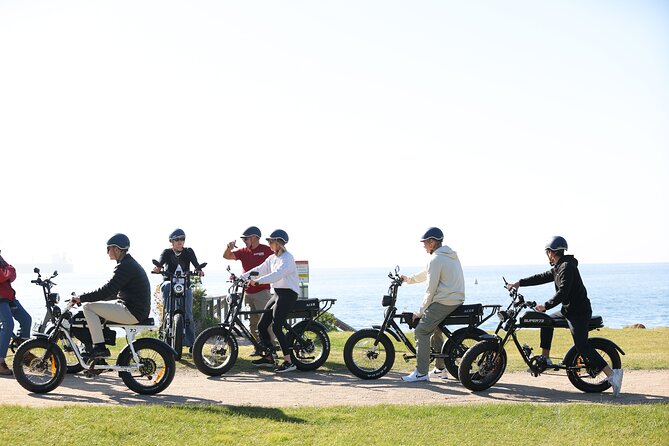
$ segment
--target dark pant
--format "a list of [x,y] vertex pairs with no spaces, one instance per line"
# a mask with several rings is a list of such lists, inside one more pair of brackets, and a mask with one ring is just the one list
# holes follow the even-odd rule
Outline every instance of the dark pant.
[[264,309],[273,309],[272,313],[264,313],[261,317],[258,326],[259,335],[262,341],[267,345],[272,345],[268,329],[271,325],[274,334],[280,345],[283,355],[285,356],[290,354],[290,350],[287,339],[283,331],[283,326],[298,297],[297,293],[290,289],[274,288],[275,294],[268,302]]
[[[591,316],[591,312],[586,313],[588,314],[566,317],[576,349],[581,356],[587,359],[589,365],[595,369],[600,370],[607,366],[606,362],[602,357],[591,345],[588,340],[588,326]],[[554,331],[554,327],[542,327],[540,331],[540,348],[550,350]],[[563,316],[559,313],[555,313],[550,316],[554,318]]]

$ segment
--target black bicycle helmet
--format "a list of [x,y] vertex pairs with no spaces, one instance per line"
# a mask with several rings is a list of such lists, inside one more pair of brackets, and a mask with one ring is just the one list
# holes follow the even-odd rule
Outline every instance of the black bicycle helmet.
[[278,229],[274,230],[266,240],[269,241],[272,239],[278,239],[283,241],[283,243],[287,243],[289,239],[288,235],[285,230]]
[[567,251],[568,247],[567,241],[562,237],[560,236],[554,236],[550,241],[545,247],[546,250],[556,251],[563,250]]
[[443,233],[439,228],[435,227],[430,227],[425,233],[422,237],[420,241],[423,242],[429,239],[433,239],[438,241],[442,241],[444,237]]
[[110,238],[107,242],[107,247],[115,246],[120,249],[125,250],[129,249],[130,245],[129,238],[125,235],[121,233],[117,233]]
[[185,233],[182,229],[178,228],[171,233],[169,237],[169,241],[172,241],[176,239],[181,237],[185,238]]
[[245,238],[253,236],[257,236],[259,239],[261,236],[261,232],[259,228],[254,226],[250,226],[242,233],[241,238]]

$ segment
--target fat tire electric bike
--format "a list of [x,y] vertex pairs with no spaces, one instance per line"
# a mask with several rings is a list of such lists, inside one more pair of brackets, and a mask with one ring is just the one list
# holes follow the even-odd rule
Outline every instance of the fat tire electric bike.
[[[550,365],[542,355],[533,355],[533,349],[527,344],[521,345],[517,337],[517,332],[523,328],[534,328],[549,327],[569,329],[568,321],[562,317],[551,316],[534,310],[536,302],[526,301],[516,288],[509,289],[511,301],[506,310],[497,312],[500,321],[494,334],[484,334],[478,343],[470,348],[462,358],[459,369],[459,377],[462,384],[469,390],[480,391],[490,388],[500,380],[507,366],[507,354],[505,348],[509,340],[512,340],[524,361],[528,365],[530,374],[536,377],[547,371],[565,371],[570,382],[579,390],[589,393],[602,392],[612,387],[603,371],[590,365],[588,359],[581,356],[573,345],[565,355],[561,362],[555,361]],[[621,348],[610,340],[599,337],[589,338],[589,343],[607,362],[612,369],[621,368],[621,355],[625,354]],[[603,327],[602,316],[591,316],[588,327],[589,332]],[[504,336],[500,336],[500,331],[505,331]],[[503,278],[505,286],[509,284]]]
[[[242,317],[254,314],[263,314],[272,310],[243,311],[242,307],[246,287],[250,280],[241,278],[231,274],[229,293],[226,299],[228,310],[221,324],[202,331],[196,339],[193,349],[193,360],[199,371],[210,376],[219,376],[227,372],[234,366],[239,354],[238,338],[246,338],[262,356],[273,356],[276,360],[277,356],[275,345],[267,345],[259,339],[244,325]],[[284,327],[290,348],[291,362],[301,371],[316,370],[325,363],[329,355],[331,346],[327,328],[317,319],[334,305],[336,299],[298,299],[290,313]],[[302,319],[291,326],[287,321],[295,319]]]
[[[158,261],[154,259],[153,264],[162,270],[158,272],[151,272],[154,274],[162,274],[164,282],[168,282],[170,287],[167,298],[163,303],[163,314],[159,331],[159,338],[172,347],[176,353],[175,360],[182,360],[183,343],[186,329],[186,312],[185,303],[187,290],[191,288],[191,278],[198,276],[198,270],[183,272],[179,269],[172,274],[162,269],[164,267]],[[200,264],[200,270],[205,267],[207,262]]]
[[90,335],[81,311],[73,315],[73,302],[69,301],[48,333],[36,333],[35,337],[21,344],[16,351],[13,363],[13,373],[19,384],[30,392],[41,393],[48,393],[60,386],[65,376],[68,365],[61,345],[66,342],[88,378],[106,372],[117,372],[127,387],[138,394],[152,395],[161,392],[171,384],[176,370],[175,353],[168,345],[158,339],[148,338],[136,339],[136,335],[144,330],[155,328],[151,317],[135,325],[118,324],[107,322],[102,326],[106,345],[115,345],[116,333],[113,328],[123,329],[126,334],[127,345],[122,349],[116,360],[116,364],[112,365],[102,358],[87,358],[83,354],[74,338],[84,339],[88,336],[87,345],[90,345]]
[[[397,321],[407,324],[411,330],[417,326],[418,320],[413,321],[413,313],[397,313],[396,303],[399,287],[404,283],[399,273],[399,267],[396,267],[394,272],[387,274],[391,281],[387,294],[382,297],[382,306],[386,307],[384,319],[381,325],[356,331],[346,341],[343,352],[345,364],[351,373],[362,379],[379,379],[392,369],[396,357],[394,341],[403,343],[411,354],[404,354],[403,359],[407,362],[416,357],[416,349],[412,342],[405,334]],[[478,327],[493,316],[499,305],[463,304],[441,322],[438,327],[447,338],[440,352],[432,350],[430,355],[431,361],[439,358],[443,359],[448,372],[457,379],[458,373],[459,361],[470,346],[475,344],[485,332]],[[465,327],[453,331],[448,327],[454,325],[465,325]],[[488,315],[484,314],[487,309],[491,309]]]

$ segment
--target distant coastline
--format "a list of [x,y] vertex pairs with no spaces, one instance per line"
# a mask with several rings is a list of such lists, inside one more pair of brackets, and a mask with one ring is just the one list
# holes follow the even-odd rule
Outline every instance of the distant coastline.
[[42,274],[50,274],[57,270],[59,274],[60,273],[70,273],[74,272],[74,265],[70,263],[64,263],[60,262],[56,263],[50,262],[35,262],[33,263],[13,264],[18,274],[19,273],[33,273],[34,268],[39,268]]

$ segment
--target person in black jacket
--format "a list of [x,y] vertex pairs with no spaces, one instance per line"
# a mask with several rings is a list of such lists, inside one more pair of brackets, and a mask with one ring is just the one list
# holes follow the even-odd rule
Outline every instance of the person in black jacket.
[[108,283],[95,291],[71,297],[75,303],[84,303],[83,310],[94,346],[91,351],[85,354],[90,358],[104,358],[110,356],[110,352],[105,346],[101,318],[118,323],[127,324],[137,324],[148,317],[151,309],[151,297],[150,285],[147,274],[141,266],[128,252],[130,242],[127,236],[119,233],[111,237],[107,243],[107,252],[110,259],[117,262],[113,276]]
[[[172,246],[163,251],[158,261],[160,265],[164,267],[169,274],[173,274],[179,269],[185,276],[190,270],[191,263],[200,277],[204,275],[193,249],[184,246],[186,235],[182,229],[176,229],[170,234],[169,239]],[[195,340],[195,326],[193,314],[193,293],[191,287],[186,287],[184,307],[185,311],[185,333],[183,345],[191,350]],[[163,297],[163,311],[169,310],[166,306],[171,288],[171,282],[166,282],[161,285],[161,290]],[[153,271],[157,273],[161,271],[161,266],[155,266]]]
[[[605,373],[613,388],[614,396],[618,396],[622,385],[623,370],[611,368],[597,351],[588,343],[588,324],[592,316],[591,304],[578,269],[578,260],[572,255],[564,255],[568,247],[566,240],[560,236],[555,236],[544,248],[552,268],[548,271],[528,277],[507,285],[507,289],[538,285],[554,282],[556,292],[554,296],[543,304],[538,304],[534,309],[539,312],[544,312],[561,304],[561,310],[550,317],[563,317],[567,320],[575,346],[580,355],[586,358],[592,367]],[[551,365],[550,352],[554,331],[553,327],[542,327],[540,331],[540,346],[542,350],[542,355],[546,360],[547,364]]]

